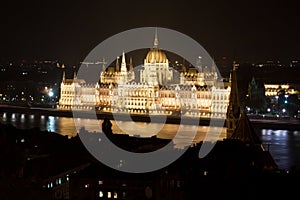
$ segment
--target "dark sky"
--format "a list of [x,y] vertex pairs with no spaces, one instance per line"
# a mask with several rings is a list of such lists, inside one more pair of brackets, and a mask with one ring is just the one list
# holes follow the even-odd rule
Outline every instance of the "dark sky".
[[40,60],[44,59],[59,60],[69,65],[78,64],[96,46],[107,38],[122,31],[139,27],[155,26],[173,29],[181,32],[191,37],[197,41],[216,59],[226,56],[241,61],[260,61],[272,59],[288,60],[293,59],[300,59],[300,12],[296,1],[247,1],[243,0],[235,1],[225,1],[208,0],[189,1],[143,0],[135,1],[125,0],[121,1],[105,0],[92,1],[42,0],[37,0],[13,1],[1,2],[0,11],[1,32],[0,41],[0,60],[5,61],[9,60],[34,59]]

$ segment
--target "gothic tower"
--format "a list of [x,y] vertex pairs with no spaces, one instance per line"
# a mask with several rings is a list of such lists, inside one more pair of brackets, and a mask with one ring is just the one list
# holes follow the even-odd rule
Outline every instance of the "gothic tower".
[[238,89],[236,72],[238,64],[234,61],[233,64],[233,69],[231,73],[231,80],[230,78],[231,85],[231,89],[229,99],[229,104],[227,109],[226,124],[226,129],[227,127],[226,133],[226,137],[229,138],[230,138],[232,134],[236,127],[238,120],[240,116],[240,102],[238,93]]

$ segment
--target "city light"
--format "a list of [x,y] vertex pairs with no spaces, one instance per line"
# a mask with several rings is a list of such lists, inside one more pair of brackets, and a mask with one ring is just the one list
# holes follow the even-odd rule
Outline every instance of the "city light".
[[51,89],[48,94],[49,97],[53,97],[54,93],[53,93],[52,89]]

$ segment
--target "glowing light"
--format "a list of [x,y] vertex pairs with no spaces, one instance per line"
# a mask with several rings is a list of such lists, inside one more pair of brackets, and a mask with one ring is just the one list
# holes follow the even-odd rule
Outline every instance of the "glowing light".
[[49,97],[52,97],[54,94],[51,90],[48,94]]
[[102,191],[99,191],[99,197],[103,197],[104,196]]
[[286,111],[285,107],[284,109],[283,107],[282,112],[285,113]]

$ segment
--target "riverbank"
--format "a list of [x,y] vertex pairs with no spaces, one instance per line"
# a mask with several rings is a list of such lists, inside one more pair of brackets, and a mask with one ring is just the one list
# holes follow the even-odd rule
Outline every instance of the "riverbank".
[[[70,110],[65,110],[53,108],[31,107],[14,106],[6,105],[0,105],[0,112],[13,113],[18,113],[28,115],[44,115],[48,116],[69,117],[73,117],[105,119],[106,118],[111,120],[130,121],[153,123],[183,124],[197,125],[208,126],[212,125],[214,126],[225,127],[225,119],[219,118],[196,117],[191,116],[169,115],[158,115],[138,114],[119,113],[115,113],[96,111]],[[256,118],[249,116],[251,123],[255,126],[259,128],[266,128],[281,129],[283,128],[289,130],[300,130],[300,119],[278,119]]]
[[130,121],[153,123],[183,124],[196,125],[208,126],[213,124],[215,126],[225,126],[225,119],[220,118],[216,118],[212,119],[205,117],[184,116],[176,115],[163,115],[159,114],[155,115],[141,114],[116,113],[98,111],[88,110],[67,110],[52,108],[28,107],[14,106],[0,105],[0,112],[13,113],[17,113],[29,115],[44,115],[48,116],[69,117],[82,118],[93,119],[97,118],[98,119],[104,119],[106,118],[111,120]]
[[250,122],[256,127],[257,127],[261,129],[283,129],[293,131],[300,130],[300,120],[298,119],[266,119],[262,118],[258,119],[259,118],[253,118],[249,117]]

